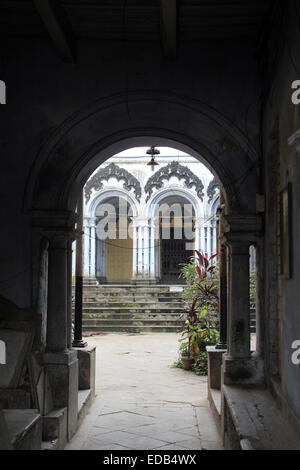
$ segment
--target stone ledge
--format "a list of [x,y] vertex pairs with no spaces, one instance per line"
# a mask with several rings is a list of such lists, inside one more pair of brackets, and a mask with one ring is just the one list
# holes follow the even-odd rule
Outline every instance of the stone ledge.
[[3,410],[3,414],[11,437],[11,440],[14,450],[41,450],[42,434],[42,424],[41,417],[37,410],[31,409],[25,409],[23,410]]
[[224,445],[225,449],[241,450],[300,450],[300,438],[295,429],[290,426],[284,419],[273,398],[269,391],[265,389],[236,387],[224,385],[223,390],[224,435]]

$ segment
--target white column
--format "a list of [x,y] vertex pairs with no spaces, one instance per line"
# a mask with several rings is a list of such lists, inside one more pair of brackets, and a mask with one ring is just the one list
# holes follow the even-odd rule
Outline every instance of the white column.
[[142,261],[143,255],[142,257],[143,249],[143,238],[142,227],[140,226],[137,227],[138,235],[138,277],[142,277],[143,270]]
[[208,225],[206,226],[207,230],[207,252],[209,258],[211,255],[211,230],[210,225]]
[[90,243],[91,241],[90,258],[90,275],[91,277],[95,277],[96,273],[96,240],[97,236],[96,233],[96,229],[95,222],[92,222],[91,229],[91,238]]
[[144,226],[144,278],[149,278],[150,270],[150,260],[149,233],[149,226],[148,224]]
[[90,255],[90,230],[86,218],[84,221],[84,236],[83,234],[84,240],[84,276],[87,277],[89,276],[90,264],[89,253]]
[[202,252],[205,253],[205,228],[203,224],[203,221],[201,221],[200,234],[201,232],[200,247]]
[[132,277],[135,278],[136,278],[137,274],[137,269],[138,253],[137,246],[138,242],[137,237],[137,227],[135,226],[133,226],[133,231],[132,229],[133,235],[133,258]]
[[153,221],[151,221],[151,226],[150,245],[150,277],[151,279],[155,279],[156,275],[155,274],[155,259],[156,239],[155,235],[156,231],[155,230],[155,226]]
[[194,243],[194,250],[199,250],[201,245],[200,244],[200,226],[199,221],[196,221],[195,226]]
[[216,227],[214,224],[213,231],[213,247],[212,251],[213,253],[211,254],[216,254],[218,250],[217,247],[217,238]]

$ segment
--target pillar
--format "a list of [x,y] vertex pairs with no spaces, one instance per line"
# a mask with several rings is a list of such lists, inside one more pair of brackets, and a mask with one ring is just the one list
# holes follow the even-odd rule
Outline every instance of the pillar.
[[264,369],[263,358],[251,354],[250,345],[250,313],[249,290],[249,248],[251,244],[255,243],[261,238],[262,222],[261,216],[257,214],[235,214],[225,215],[222,213],[221,218],[224,234],[222,241],[227,247],[227,314],[228,318],[227,339],[227,353],[223,355],[223,362],[222,371],[224,384],[229,385],[236,384],[245,385],[261,385],[264,380]]
[[142,227],[140,226],[137,227],[138,239],[138,278],[142,278],[143,272],[143,238]]
[[250,355],[250,316],[249,293],[249,241],[233,240],[227,241],[229,248],[229,254],[231,263],[230,276],[230,310],[229,323],[228,354],[230,358],[240,358],[247,359]]
[[68,348],[70,341],[70,299],[71,295],[70,282],[70,260],[71,256],[70,247],[70,233],[62,231],[55,233],[51,233],[49,237],[48,260],[48,300],[47,323],[47,340],[46,351],[44,355],[44,363],[49,379],[51,389],[52,401],[46,404],[45,408],[48,409],[51,405],[54,409],[66,407],[68,410],[67,437],[70,439],[76,431],[77,427],[78,405],[78,368],[77,351]]
[[220,349],[225,350],[227,347],[227,254],[225,245],[221,245],[219,249],[219,311],[219,327],[220,337],[219,342],[216,346],[216,349]]
[[133,283],[137,276],[137,272],[138,254],[138,249],[137,228],[134,224],[133,227],[133,258],[132,277],[132,278]]
[[206,227],[207,233],[207,254],[209,258],[211,255],[211,227],[209,223]]
[[90,277],[95,277],[96,275],[96,243],[97,239],[96,230],[95,220],[93,219],[92,218],[91,223],[90,232],[91,230],[90,239]]
[[84,275],[85,277],[89,277],[90,273],[90,230],[87,219],[85,219],[84,222],[83,230],[84,232],[83,236],[84,240]]
[[49,240],[48,257],[48,296],[47,319],[47,351],[63,351],[67,349],[67,297],[68,291],[67,287],[68,281],[67,271],[68,245],[68,238],[64,235],[55,235]]
[[150,271],[150,259],[149,240],[149,228],[148,224],[143,227],[144,237],[144,245],[143,270],[143,278],[145,279],[149,279]]
[[71,348],[72,344],[72,276],[73,256],[73,251],[72,247],[73,241],[71,238],[68,242],[67,253],[67,349]]
[[204,253],[206,252],[205,241],[205,228],[202,220],[200,227],[200,235],[201,233],[200,240],[200,248],[203,254]]
[[151,281],[156,279],[155,266],[155,261],[156,243],[157,243],[156,236],[156,230],[155,225],[153,221],[151,221],[150,232],[150,277]]
[[76,251],[76,266],[75,289],[75,303],[74,326],[74,334],[73,347],[84,347],[88,344],[82,340],[82,314],[83,292],[83,196],[82,192],[78,202],[77,211],[77,232]]
[[200,233],[201,229],[199,221],[197,220],[195,224],[195,228],[194,239],[195,240],[194,245],[194,249],[199,251],[200,249],[201,251],[201,237]]

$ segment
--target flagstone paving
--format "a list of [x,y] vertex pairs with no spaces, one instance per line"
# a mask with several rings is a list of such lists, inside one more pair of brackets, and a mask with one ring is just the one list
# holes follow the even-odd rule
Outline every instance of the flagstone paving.
[[178,333],[157,333],[133,334],[111,333],[87,338],[88,342],[97,346],[96,389],[96,399],[77,433],[67,446],[66,450],[190,450],[222,450],[220,439],[207,400],[207,377],[197,377],[193,372],[169,367],[178,358]]

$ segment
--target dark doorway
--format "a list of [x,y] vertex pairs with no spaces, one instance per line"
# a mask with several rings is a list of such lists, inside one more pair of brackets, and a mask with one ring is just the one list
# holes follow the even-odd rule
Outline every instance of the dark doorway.
[[193,250],[187,250],[186,246],[189,241],[183,237],[184,238],[178,239],[174,239],[174,229],[172,226],[170,229],[170,239],[161,239],[161,283],[176,283],[180,284],[184,283],[183,279],[179,277],[183,265],[188,263],[193,255]]

